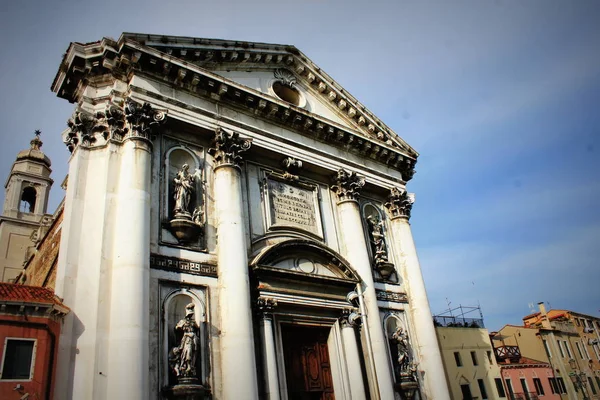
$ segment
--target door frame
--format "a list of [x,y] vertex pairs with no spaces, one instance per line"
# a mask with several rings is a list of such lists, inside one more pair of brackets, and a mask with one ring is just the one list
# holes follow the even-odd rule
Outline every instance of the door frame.
[[341,334],[339,322],[337,318],[325,317],[318,317],[302,314],[296,314],[286,313],[284,314],[274,314],[275,341],[277,358],[279,386],[281,400],[288,400],[287,380],[285,368],[284,351],[283,346],[282,325],[294,325],[310,327],[328,327],[330,330],[327,342],[334,393],[336,400],[350,399],[349,381],[349,377],[346,365],[347,361],[345,356],[341,338]]

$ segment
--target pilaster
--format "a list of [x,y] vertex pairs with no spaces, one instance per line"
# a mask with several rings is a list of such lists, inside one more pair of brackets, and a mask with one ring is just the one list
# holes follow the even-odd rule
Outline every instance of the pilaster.
[[274,331],[273,322],[273,312],[277,306],[277,300],[272,298],[263,297],[259,297],[257,301],[257,309],[259,314],[263,347],[263,372],[265,384],[265,395],[267,400],[278,400],[280,397],[280,391],[278,373]]
[[365,331],[365,339],[367,343],[368,363],[371,367],[368,372],[369,380],[369,388],[373,399],[394,399],[392,372],[389,360],[387,347],[379,312],[367,245],[363,232],[363,227],[357,199],[359,193],[365,183],[365,179],[354,173],[340,169],[335,176],[332,188],[338,196],[339,201],[337,206],[343,240],[346,253],[345,257],[356,270],[361,278],[359,294],[363,296],[364,308],[363,322]]
[[222,399],[258,399],[258,389],[255,359],[252,315],[249,311],[251,307],[246,237],[242,201],[242,194],[240,164],[242,160],[241,153],[248,150],[252,141],[240,137],[238,133],[229,133],[219,128],[215,133],[213,144],[209,150],[214,159],[214,191],[218,241],[217,245],[219,278],[219,295],[221,323],[221,364],[223,380],[222,389]]
[[361,316],[351,309],[345,309],[342,315],[339,319],[342,340],[347,367],[350,389],[350,394],[352,400],[357,400],[367,399],[365,390],[369,389],[365,385],[363,378],[361,358],[356,331],[358,325],[357,321]]
[[419,356],[419,363],[417,367],[423,380],[427,398],[432,398],[438,400],[449,399],[448,387],[446,381],[442,359],[438,344],[432,317],[421,270],[409,223],[414,197],[401,188],[393,188],[385,205],[389,212],[390,216],[394,241],[393,249],[400,264],[399,269],[406,286],[410,313],[415,329],[413,344]]

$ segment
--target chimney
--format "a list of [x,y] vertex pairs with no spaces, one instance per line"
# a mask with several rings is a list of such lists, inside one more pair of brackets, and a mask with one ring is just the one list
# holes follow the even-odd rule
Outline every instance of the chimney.
[[547,313],[544,302],[539,302],[538,304],[540,312],[544,317],[545,315],[546,317]]
[[546,308],[544,302],[539,302],[538,304],[540,312],[540,319],[543,327],[550,330],[551,326],[549,320],[548,320]]

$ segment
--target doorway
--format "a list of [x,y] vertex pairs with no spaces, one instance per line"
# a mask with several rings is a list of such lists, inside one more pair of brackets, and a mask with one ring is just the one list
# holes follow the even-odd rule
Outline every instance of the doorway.
[[320,327],[285,324],[281,325],[288,399],[293,400],[335,400],[327,340],[331,329],[327,327]]

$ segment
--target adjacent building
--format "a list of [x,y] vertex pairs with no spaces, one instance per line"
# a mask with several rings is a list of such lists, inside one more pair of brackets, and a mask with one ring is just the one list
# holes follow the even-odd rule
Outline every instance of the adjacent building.
[[[466,318],[463,314],[454,317],[451,313],[446,315],[435,315],[434,320],[437,335],[445,369],[446,377],[451,398],[455,400],[484,399],[498,399],[506,397],[502,382],[500,369],[494,355],[494,349],[490,341],[489,332],[484,328],[483,318]],[[470,308],[478,310],[480,308]]]
[[27,258],[31,255],[31,248],[35,246],[44,235],[48,227],[53,221],[52,215],[46,213],[50,190],[53,182],[50,177],[51,171],[51,162],[41,149],[43,143],[40,139],[40,132],[36,131],[35,137],[30,141],[30,148],[19,152],[8,176],[5,186],[5,199],[0,220],[0,282],[14,282],[16,278],[22,271]]
[[61,395],[53,396],[56,379],[56,354],[58,350],[58,344],[63,318],[69,311],[50,289],[46,288],[19,285],[12,283],[0,283],[0,398],[8,400],[15,399],[62,399]]

